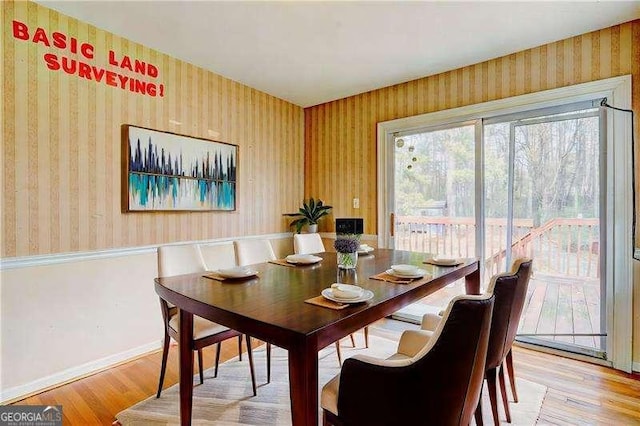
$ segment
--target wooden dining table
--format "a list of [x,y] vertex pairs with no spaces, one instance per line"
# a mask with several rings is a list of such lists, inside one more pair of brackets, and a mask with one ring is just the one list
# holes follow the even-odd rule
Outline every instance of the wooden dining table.
[[[466,259],[460,266],[444,267],[423,264],[426,254],[392,249],[377,249],[370,254],[359,258],[354,271],[344,271],[337,268],[336,253],[319,253],[323,260],[313,265],[287,266],[271,263],[263,263],[249,266],[258,273],[255,277],[241,280],[214,280],[201,273],[154,279],[156,292],[163,299],[177,306],[180,312],[179,357],[180,416],[182,425],[191,425],[193,388],[193,357],[190,347],[193,330],[193,316],[197,315],[285,349],[288,355],[292,424],[296,426],[317,425],[319,408],[318,351],[344,337],[460,279],[465,279],[466,293],[480,294],[479,262],[475,259]],[[318,296],[335,281],[355,284],[371,291],[374,295],[370,300],[337,310],[306,303],[305,300]],[[375,275],[387,270],[393,264],[412,264],[425,269],[430,279],[401,284],[371,279]]]

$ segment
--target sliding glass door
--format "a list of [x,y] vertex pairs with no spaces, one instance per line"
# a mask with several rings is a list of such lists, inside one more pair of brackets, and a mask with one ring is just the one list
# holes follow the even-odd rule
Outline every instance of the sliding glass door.
[[598,108],[588,102],[494,118],[484,121],[484,204],[485,228],[484,251],[486,274],[490,275],[505,271],[515,257],[526,256],[534,259],[534,269],[519,329],[519,340],[602,358],[606,358],[606,294],[602,270],[603,263],[601,229],[603,229],[604,165],[602,158],[601,117]]
[[[480,122],[474,121],[394,134],[393,141],[394,172],[392,198],[394,213],[394,230],[393,247],[397,249],[422,252],[443,257],[477,257],[476,214],[476,135]],[[464,292],[464,282],[459,282],[433,294],[421,302],[405,308],[395,314],[395,318],[418,323],[424,313],[443,309],[453,296]]]
[[[485,284],[495,274],[507,271],[515,258],[525,256],[534,258],[534,269],[519,331],[521,341],[598,357],[605,358],[606,324],[602,245],[604,181],[600,113],[592,101],[479,120],[393,133],[393,179],[390,198],[393,208],[393,247],[445,257],[481,257]],[[397,313],[396,318],[419,321],[423,313],[442,309],[454,295],[465,292],[461,282]]]

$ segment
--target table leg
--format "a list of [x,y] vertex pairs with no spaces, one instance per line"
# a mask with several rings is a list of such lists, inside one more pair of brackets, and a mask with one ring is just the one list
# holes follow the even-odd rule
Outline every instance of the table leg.
[[193,315],[180,308],[179,353],[179,360],[180,364],[179,371],[180,409],[181,426],[187,426],[191,425],[192,411],[193,383],[193,356],[191,346],[193,335]]
[[311,344],[306,340],[288,351],[289,365],[290,389],[292,420],[293,426],[312,426],[318,424],[318,353],[317,346]]
[[479,262],[477,262],[478,268],[473,272],[465,277],[465,285],[466,293],[470,295],[480,295],[480,271]]

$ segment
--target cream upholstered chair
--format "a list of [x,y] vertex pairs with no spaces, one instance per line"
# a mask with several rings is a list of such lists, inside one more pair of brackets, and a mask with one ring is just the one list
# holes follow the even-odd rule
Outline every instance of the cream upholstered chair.
[[[158,277],[165,277],[207,271],[199,245],[184,245],[182,246],[162,246],[157,249]],[[203,372],[203,365],[202,348],[217,343],[214,378],[217,376],[220,353],[220,343],[224,340],[238,336],[238,346],[240,361],[241,354],[242,333],[194,315],[194,325],[193,338],[191,342],[192,350],[197,351],[198,356],[200,383],[202,384],[204,379]],[[164,323],[164,335],[163,354],[157,395],[159,399],[162,389],[167,362],[170,337],[178,342],[179,326],[179,317],[177,308],[161,298],[160,302]],[[246,337],[254,397],[257,393],[250,336]]]
[[272,247],[269,241],[260,239],[262,240],[240,240],[234,241],[234,244],[238,265],[243,266],[265,262],[276,259],[276,257]]
[[[506,362],[514,400],[518,403],[512,360],[512,347],[517,331],[526,296],[532,268],[532,260],[527,258],[519,258],[514,261],[510,272],[498,274],[492,277],[486,293],[495,295],[495,304],[492,319],[485,371],[494,424],[500,424],[497,405],[497,396],[496,375],[498,376],[506,419],[510,424],[511,418],[507,399],[504,375],[504,366]],[[439,315],[427,314],[423,317],[422,330],[434,330],[442,319]],[[482,426],[482,407],[480,401],[476,411],[476,423]]]
[[323,387],[321,397],[324,424],[381,426],[422,424],[427,425],[468,425],[477,406],[482,387],[494,296],[483,295],[477,296],[462,295],[453,299],[444,313],[443,319],[434,331],[413,330],[405,331],[400,340],[397,353],[385,360],[359,355],[345,360],[340,373]]
[[[266,262],[277,259],[270,242],[264,238],[259,240],[237,240],[233,242],[238,265],[243,266]],[[267,382],[270,383],[271,366],[270,362],[271,356],[271,343],[267,342],[266,344],[267,360]]]
[[320,235],[317,233],[309,233],[307,234],[294,234],[293,242],[294,246],[294,250],[295,254],[314,254],[324,252],[326,251]]
[[[295,254],[314,254],[327,251],[326,250],[319,234],[315,233],[308,233],[306,234],[294,234],[294,250]],[[342,358],[339,340],[335,344],[339,363],[342,364]],[[368,349],[368,327],[364,327],[365,345]],[[350,336],[352,346],[355,347],[355,340],[352,333]]]

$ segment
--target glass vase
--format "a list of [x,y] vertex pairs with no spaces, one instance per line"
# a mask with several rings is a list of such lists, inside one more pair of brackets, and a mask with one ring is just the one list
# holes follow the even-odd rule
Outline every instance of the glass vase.
[[339,268],[344,269],[352,269],[356,268],[358,256],[357,252],[349,252],[345,253],[337,252],[337,263]]

